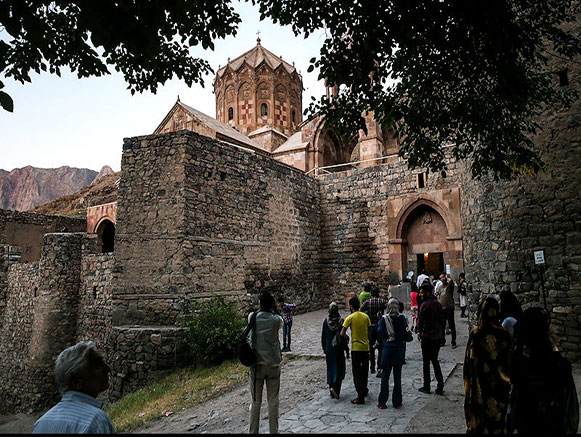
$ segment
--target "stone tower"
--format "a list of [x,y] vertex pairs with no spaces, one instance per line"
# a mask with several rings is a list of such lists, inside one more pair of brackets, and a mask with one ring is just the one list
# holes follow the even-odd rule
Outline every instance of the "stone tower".
[[256,46],[242,55],[231,61],[229,60],[226,66],[218,70],[214,83],[214,90],[216,97],[216,119],[231,126],[260,144],[270,151],[275,149],[293,134],[299,130],[298,126],[302,121],[302,78],[294,67],[262,46],[258,37]]

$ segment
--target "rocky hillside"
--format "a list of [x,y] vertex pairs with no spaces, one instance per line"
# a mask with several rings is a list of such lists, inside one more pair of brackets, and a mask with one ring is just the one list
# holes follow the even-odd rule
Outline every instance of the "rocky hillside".
[[[29,210],[52,200],[74,192],[92,183],[100,173],[89,169],[72,168],[67,166],[54,169],[45,169],[28,166],[10,171],[0,170],[0,209],[6,209],[24,211]],[[104,168],[102,172],[108,170]]]
[[63,215],[75,217],[86,217],[86,207],[117,201],[118,192],[118,183],[120,176],[120,172],[116,172],[100,177],[93,183],[72,194],[65,196],[59,198],[33,209],[31,212],[34,212],[46,214]]

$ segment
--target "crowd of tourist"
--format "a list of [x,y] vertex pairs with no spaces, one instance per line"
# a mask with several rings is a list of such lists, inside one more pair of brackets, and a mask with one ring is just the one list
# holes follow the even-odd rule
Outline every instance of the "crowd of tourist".
[[[480,302],[476,316],[477,324],[470,332],[466,347],[463,371],[465,396],[464,409],[468,433],[530,433],[553,434],[576,433],[579,421],[579,405],[570,363],[557,350],[551,340],[549,314],[541,308],[531,307],[523,311],[516,297],[509,291],[502,291],[497,297],[490,295]],[[410,323],[404,312],[404,304],[393,297],[387,300],[380,297],[380,289],[370,282],[365,282],[361,294],[350,299],[348,307],[351,314],[343,318],[335,301],[331,303],[322,327],[321,346],[326,357],[327,381],[330,397],[340,399],[342,383],[346,375],[346,359],[350,358],[356,395],[351,404],[364,405],[369,394],[368,375],[376,373],[381,382],[377,403],[379,409],[386,409],[389,398],[394,409],[402,409],[402,368],[405,363],[406,343],[414,340],[414,332],[420,342],[423,367],[423,385],[417,389],[422,393],[431,394],[431,368],[436,380],[435,394],[444,395],[444,381],[439,362],[439,351],[446,343],[446,335],[451,335],[451,348],[457,347],[454,314],[455,303],[454,296],[455,284],[450,275],[443,273],[436,280],[423,272],[411,286]],[[109,368],[91,342],[82,342],[63,351],[57,359],[55,369],[58,384],[63,396],[61,401],[36,422],[34,433],[114,433],[113,426],[96,398],[99,393],[107,389]],[[249,369],[251,400],[249,433],[258,433],[263,391],[266,387],[270,433],[278,433],[279,396],[282,352],[290,351],[294,304],[285,302],[281,296],[276,303],[271,293],[264,292],[259,297],[259,311],[249,316],[250,340],[258,360]],[[468,287],[463,272],[457,284],[460,301],[461,317],[466,317]],[[283,327],[283,345],[281,349],[279,335]],[[394,386],[390,391],[391,374]]]

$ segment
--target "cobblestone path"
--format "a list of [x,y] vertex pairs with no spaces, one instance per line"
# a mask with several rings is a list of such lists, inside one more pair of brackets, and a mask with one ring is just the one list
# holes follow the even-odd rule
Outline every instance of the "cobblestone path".
[[[381,410],[376,407],[380,386],[380,379],[371,374],[369,376],[369,394],[365,405],[353,405],[349,401],[356,396],[352,377],[350,360],[347,360],[347,369],[341,392],[341,398],[337,400],[330,398],[328,389],[320,389],[314,392],[312,401],[301,403],[280,416],[279,429],[281,433],[403,433],[412,418],[430,401],[438,395],[420,393],[417,389],[423,385],[421,350],[419,341],[407,342],[406,363],[403,367],[402,374],[403,408],[396,411],[388,400],[388,409]],[[322,323],[327,314],[326,309],[295,316],[293,323],[292,353],[299,355],[314,355],[323,356],[320,339]],[[459,363],[463,363],[465,347],[468,335],[468,326],[467,319],[461,318],[456,310],[457,349],[452,349],[450,345],[450,335],[446,336],[446,345],[440,349],[440,362],[445,381]],[[261,432],[268,432],[267,420],[261,420]],[[453,395],[444,393],[451,401],[462,401]],[[435,380],[432,373],[432,391],[435,390]],[[465,432],[465,428],[458,430],[450,430],[450,432]],[[343,318],[348,315],[342,310]]]

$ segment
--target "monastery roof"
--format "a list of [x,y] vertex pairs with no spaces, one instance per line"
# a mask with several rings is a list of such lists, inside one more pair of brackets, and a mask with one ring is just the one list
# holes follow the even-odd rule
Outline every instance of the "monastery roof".
[[282,144],[271,153],[275,154],[282,153],[297,150],[301,150],[307,147],[309,143],[307,142],[302,142],[302,134],[300,130],[290,137],[287,141]]
[[202,112],[191,107],[178,100],[172,109],[167,115],[156,130],[156,133],[167,121],[167,120],[173,113],[177,105],[181,106],[200,122],[224,137],[227,137],[249,146],[254,149],[269,153],[268,151],[253,141],[245,135],[228,125],[219,121],[214,118],[203,113]]
[[225,71],[228,66],[235,71],[239,70],[245,63],[255,70],[263,61],[274,70],[282,65],[289,74],[296,72],[296,68],[285,61],[281,57],[277,56],[268,50],[261,46],[259,37],[257,40],[257,45],[245,53],[231,61],[225,66],[218,70],[217,77],[222,77]]
[[249,137],[268,132],[270,131],[282,136],[286,138],[289,138],[284,133],[270,126],[266,125],[262,127],[253,131],[248,134]]

